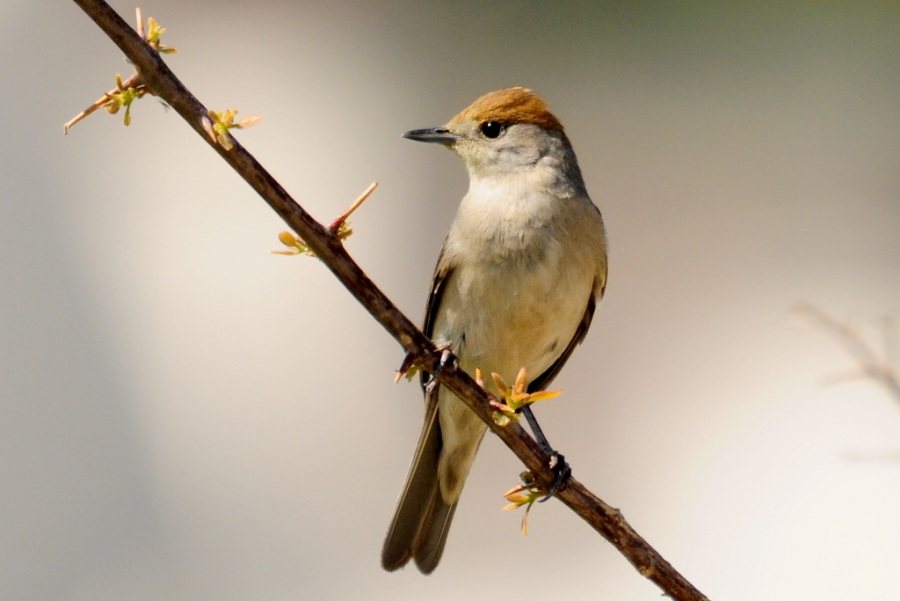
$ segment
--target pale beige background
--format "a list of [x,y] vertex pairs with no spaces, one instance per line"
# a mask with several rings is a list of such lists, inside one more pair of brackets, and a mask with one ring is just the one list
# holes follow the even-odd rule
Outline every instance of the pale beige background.
[[[527,84],[546,96],[569,130],[592,194],[604,212],[612,244],[609,288],[589,337],[558,381],[567,394],[537,410],[548,435],[572,462],[576,475],[612,504],[710,597],[723,600],[900,599],[900,410],[879,389],[865,382],[829,387],[822,382],[852,366],[842,350],[791,316],[790,307],[807,300],[856,323],[877,342],[879,318],[900,312],[900,9],[896,3],[618,3],[420,3],[190,2],[154,0],[142,7],[170,30],[165,39],[180,51],[168,60],[186,84],[211,106],[265,117],[239,138],[315,216],[330,220],[373,179],[382,187],[355,219],[349,249],[393,300],[418,319],[440,243],[466,184],[463,167],[449,152],[400,139],[404,130],[441,124],[483,91]],[[379,551],[418,433],[422,404],[417,386],[391,382],[402,352],[315,260],[273,257],[280,222],[173,113],[149,98],[135,108],[132,127],[101,113],[63,138],[60,125],[128,70],[119,52],[72,3],[6,2],[0,6],[3,143],[0,150],[0,599],[71,601],[417,599],[659,599],[659,591],[557,502],[537,507],[526,539],[518,533],[519,515],[498,510],[520,466],[495,439],[487,439],[463,499],[441,567],[428,579],[412,569],[389,575],[379,568]],[[114,4],[132,22],[133,2]]]

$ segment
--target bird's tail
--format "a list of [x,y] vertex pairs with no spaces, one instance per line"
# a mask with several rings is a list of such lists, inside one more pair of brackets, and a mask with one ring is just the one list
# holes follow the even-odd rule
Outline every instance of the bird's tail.
[[428,403],[426,418],[410,471],[382,550],[382,566],[389,571],[397,570],[413,559],[420,570],[427,574],[435,569],[441,557],[457,503],[448,504],[444,502],[440,490],[438,475],[438,462],[442,445],[441,431],[437,414],[437,394]]

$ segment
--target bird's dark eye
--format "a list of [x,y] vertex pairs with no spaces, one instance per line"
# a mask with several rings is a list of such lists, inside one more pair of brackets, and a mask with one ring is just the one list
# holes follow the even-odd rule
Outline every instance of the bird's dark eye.
[[479,129],[484,136],[490,139],[496,139],[502,134],[505,128],[502,123],[495,121],[485,121],[479,127]]

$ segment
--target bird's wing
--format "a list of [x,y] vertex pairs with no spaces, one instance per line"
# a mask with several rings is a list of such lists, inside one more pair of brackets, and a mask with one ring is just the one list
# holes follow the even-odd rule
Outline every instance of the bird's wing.
[[597,278],[592,293],[589,297],[585,312],[579,325],[573,337],[563,352],[550,367],[530,382],[528,388],[529,392],[544,390],[558,374],[576,347],[583,341],[590,326],[598,300],[602,297],[605,285]]
[[[423,332],[428,338],[433,340],[435,323],[445,288],[445,285],[453,271],[452,267],[445,258],[443,248],[437,262],[434,275],[431,289],[428,297],[423,325]],[[424,372],[421,375],[421,381],[423,388],[431,375]],[[438,394],[433,394],[435,400]]]

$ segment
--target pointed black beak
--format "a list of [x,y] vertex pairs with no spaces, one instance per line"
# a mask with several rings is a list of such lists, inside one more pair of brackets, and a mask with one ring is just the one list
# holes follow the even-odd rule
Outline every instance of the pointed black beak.
[[409,131],[403,134],[403,137],[408,139],[422,142],[437,143],[450,146],[462,137],[451,132],[447,128],[440,127],[436,128],[422,129]]

